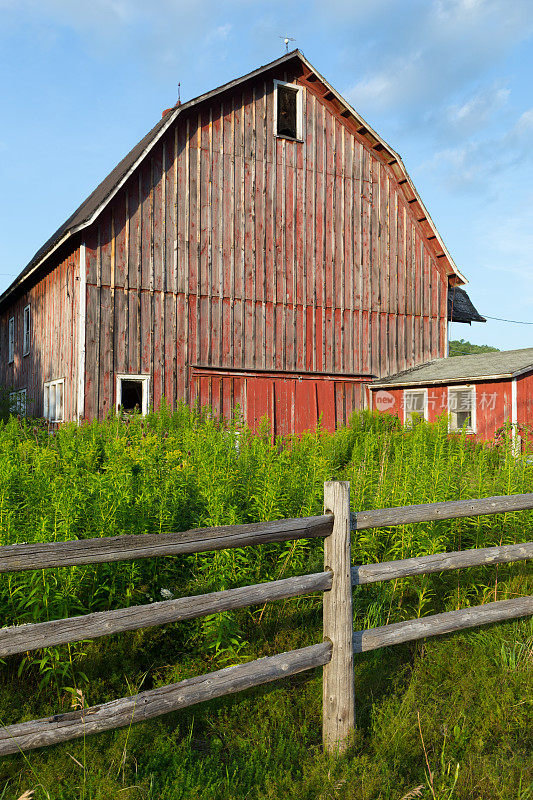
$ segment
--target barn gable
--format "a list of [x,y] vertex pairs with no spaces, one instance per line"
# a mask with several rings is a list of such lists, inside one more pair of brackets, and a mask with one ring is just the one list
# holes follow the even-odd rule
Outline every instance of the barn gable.
[[73,213],[38,250],[10,287],[0,297],[0,308],[4,303],[5,299],[69,238],[92,223],[165,132],[175,121],[178,115],[223,93],[246,84],[261,76],[292,66],[291,62],[300,62],[301,66],[293,74],[301,73],[308,85],[315,85],[324,99],[328,101],[333,111],[351,123],[351,129],[355,130],[360,138],[376,152],[382,154],[384,162],[393,167],[393,172],[404,189],[407,200],[417,212],[417,217],[427,230],[427,239],[435,243],[437,257],[443,258],[453,285],[464,284],[466,280],[454,263],[405,168],[400,157],[320,74],[307,60],[298,49],[244,76],[221,86],[187,102],[170,108],[145,136],[117,165]]

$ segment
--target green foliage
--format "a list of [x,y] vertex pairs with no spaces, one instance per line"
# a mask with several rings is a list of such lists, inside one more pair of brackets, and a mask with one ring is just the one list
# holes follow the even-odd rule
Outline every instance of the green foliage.
[[5,422],[8,420],[11,412],[11,405],[9,396],[10,392],[8,388],[0,386],[0,421]]
[[[331,762],[320,749],[320,676],[302,676],[246,694],[222,699],[141,725],[0,762],[0,798],[15,797],[36,786],[35,798],[276,798],[473,798],[531,797],[525,731],[527,727],[526,682],[531,679],[532,628],[519,622],[419,646],[399,647],[357,657],[358,729],[348,758]],[[527,453],[515,458],[508,437],[495,444],[472,444],[465,435],[448,436],[446,420],[405,429],[394,416],[364,412],[354,416],[350,425],[332,435],[319,430],[288,440],[272,442],[267,432],[254,436],[239,419],[220,421],[204,410],[181,407],[142,417],[62,427],[52,434],[38,425],[12,417],[0,425],[0,544],[148,533],[320,514],[325,479],[351,481],[353,510],[532,491],[533,465]],[[0,668],[0,724],[6,724],[111,699],[207,672],[226,665],[310,644],[321,639],[321,598],[308,597],[11,657]],[[169,558],[0,575],[0,609],[4,626],[47,620],[179,596],[218,590],[322,569],[322,542],[312,540]],[[521,564],[465,570],[358,588],[354,595],[355,627],[363,628],[531,592],[531,576]],[[530,540],[533,514],[519,513],[358,532],[353,541],[354,560],[361,563]]]
[[449,356],[456,356],[499,351],[499,349],[488,345],[479,345],[473,344],[463,339],[458,340],[449,340]]

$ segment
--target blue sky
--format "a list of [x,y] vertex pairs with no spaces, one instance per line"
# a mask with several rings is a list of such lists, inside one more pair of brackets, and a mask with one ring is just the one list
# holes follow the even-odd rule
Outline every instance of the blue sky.
[[[314,65],[400,154],[454,259],[469,281],[467,289],[479,312],[495,317],[533,322],[533,81],[533,1],[525,0],[348,0],[278,2],[146,0],[0,0],[0,105],[2,117],[0,139],[0,292],[6,287],[46,239],[177,98],[179,81],[184,101],[278,57],[284,51],[281,35],[289,35]],[[485,324],[452,325],[451,336],[506,349],[533,346],[533,326],[489,321]]]

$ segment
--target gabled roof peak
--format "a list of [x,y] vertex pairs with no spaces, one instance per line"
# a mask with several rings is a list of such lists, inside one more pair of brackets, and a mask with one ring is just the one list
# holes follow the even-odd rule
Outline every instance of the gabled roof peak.
[[343,108],[342,116],[354,119],[358,125],[357,132],[369,145],[393,170],[400,183],[409,203],[420,212],[420,221],[426,224],[431,234],[427,238],[433,240],[441,252],[436,256],[445,264],[450,283],[455,284],[467,283],[466,279],[457,268],[407,172],[399,154],[394,151],[310,63],[298,48],[269,63],[186,102],[177,104],[166,112],[151,130],[146,135],[117,165],[110,173],[43,245],[15,280],[0,297],[0,307],[35,273],[58,248],[65,244],[76,234],[91,225],[178,116],[191,108],[294,60],[298,60],[316,80],[320,81],[331,95]]

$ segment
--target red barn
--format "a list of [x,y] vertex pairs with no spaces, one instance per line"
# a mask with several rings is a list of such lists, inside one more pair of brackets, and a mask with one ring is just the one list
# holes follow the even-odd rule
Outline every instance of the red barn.
[[373,409],[397,415],[403,423],[408,422],[416,414],[431,422],[444,413],[449,416],[449,431],[465,430],[467,434],[483,440],[492,439],[502,426],[511,425],[512,438],[518,443],[519,436],[528,436],[533,426],[533,347],[510,351],[493,352],[440,359],[374,382],[371,386],[371,405]]
[[243,77],[171,109],[52,236],[0,298],[0,383],[25,397],[29,412],[54,421],[102,418],[113,408],[157,407],[162,400],[206,403],[226,415],[239,405],[249,425],[267,415],[276,434],[313,427],[320,416],[328,429],[342,423],[363,404],[370,380],[446,355],[448,289],[464,282],[398,156],[297,50]]

